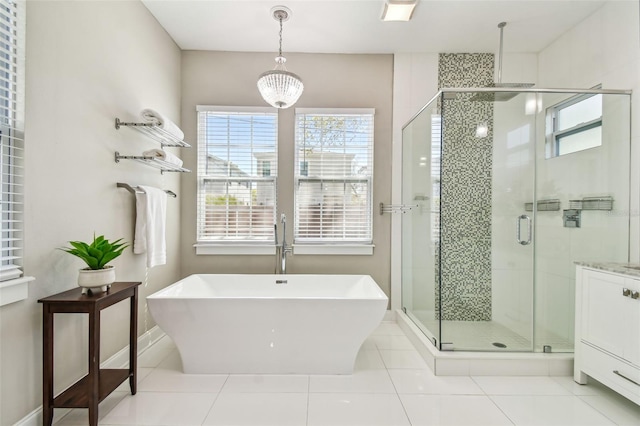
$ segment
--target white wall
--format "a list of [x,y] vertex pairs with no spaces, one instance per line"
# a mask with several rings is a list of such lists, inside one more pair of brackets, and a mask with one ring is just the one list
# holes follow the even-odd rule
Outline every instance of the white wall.
[[[632,101],[631,178],[628,182],[629,160],[628,129],[626,122],[629,113],[619,98],[605,97],[603,109],[603,146],[569,155],[545,160],[542,146],[537,149],[539,199],[561,194],[564,208],[568,199],[599,195],[613,195],[615,208],[612,212],[594,211],[582,211],[582,229],[558,228],[556,219],[540,213],[537,230],[538,244],[537,251],[536,315],[537,327],[541,335],[551,331],[571,339],[573,335],[573,315],[575,272],[574,261],[626,261],[629,246],[629,261],[637,263],[640,259],[638,195],[640,191],[639,159],[640,139],[640,103],[635,92]],[[542,87],[590,88],[600,83],[604,89],[630,89],[636,92],[640,89],[640,36],[638,2],[609,2],[539,53],[538,79]],[[627,216],[630,212],[630,227],[628,231]]]
[[538,72],[540,85],[546,87],[591,87],[600,83],[604,89],[629,89],[634,91],[632,98],[632,119],[630,209],[631,213],[630,248],[630,261],[640,262],[640,217],[639,213],[640,173],[640,95],[640,38],[638,2],[632,1],[613,1],[606,3],[603,7],[558,39],[539,54],[539,65]]
[[[11,425],[42,404],[42,309],[37,299],[76,287],[77,270],[84,266],[79,259],[55,249],[67,244],[67,240],[88,240],[96,233],[132,241],[135,209],[134,196],[125,190],[116,188],[116,182],[157,186],[179,192],[179,175],[162,175],[156,170],[134,162],[113,163],[114,150],[126,154],[136,154],[159,145],[130,129],[114,130],[114,119],[135,120],[143,107],[157,108],[179,123],[180,116],[180,50],[140,2],[50,2],[28,1],[27,13],[26,97],[25,272],[37,279],[29,285],[29,299],[0,307],[0,370],[0,425]],[[138,330],[140,334],[154,325],[145,307],[144,297],[179,278],[178,238],[180,215],[179,199],[169,199],[167,228],[168,265],[146,271],[144,259],[129,249],[114,262],[118,281],[141,281]],[[57,315],[55,319],[55,389],[57,393],[85,374],[87,366],[87,315]],[[102,312],[102,361],[128,344],[128,303],[121,303]]]
[[[437,93],[438,71],[438,53],[429,53],[417,54],[398,54],[394,55],[393,108],[393,147],[392,204],[402,204],[402,160],[403,156],[402,145],[402,127]],[[402,214],[391,214],[392,225],[391,234],[392,241],[391,260],[392,270],[391,303],[392,309],[398,309],[402,307],[402,298],[407,299],[405,304],[411,308],[414,296],[410,286],[406,287],[407,292],[403,295],[401,287],[402,273],[402,218]],[[410,282],[417,282],[420,278],[413,275],[404,277]],[[424,274],[429,275],[429,269],[421,269]],[[431,256],[426,251],[423,256]]]

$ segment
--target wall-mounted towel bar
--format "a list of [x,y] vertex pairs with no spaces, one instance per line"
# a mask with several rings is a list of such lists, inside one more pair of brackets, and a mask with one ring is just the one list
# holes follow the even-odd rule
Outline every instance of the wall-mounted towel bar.
[[421,206],[417,205],[419,204],[414,205],[398,204],[389,204],[379,203],[379,210],[381,216],[385,213],[405,213]]
[[181,140],[171,133],[166,131],[154,123],[146,122],[122,122],[119,118],[115,118],[115,128],[118,129],[122,126],[130,127],[138,131],[147,135],[158,142],[163,146],[171,146],[188,148],[192,146],[183,140]]
[[[137,186],[133,186],[126,183],[117,182],[117,186],[118,188],[122,188],[126,189],[133,194],[138,193],[142,193],[143,191]],[[170,190],[165,190],[169,197],[170,196],[176,199],[177,195],[177,194]]]

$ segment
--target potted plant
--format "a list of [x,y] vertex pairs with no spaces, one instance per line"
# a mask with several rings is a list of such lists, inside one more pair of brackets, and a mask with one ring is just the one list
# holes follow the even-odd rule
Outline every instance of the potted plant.
[[83,288],[83,294],[88,291],[95,292],[106,291],[115,280],[115,267],[107,264],[119,256],[129,244],[124,243],[119,239],[111,242],[102,236],[95,237],[95,233],[93,241],[89,244],[79,241],[68,241],[72,248],[68,247],[60,248],[64,251],[80,258],[87,264],[86,268],[80,269],[78,279],[78,285]]

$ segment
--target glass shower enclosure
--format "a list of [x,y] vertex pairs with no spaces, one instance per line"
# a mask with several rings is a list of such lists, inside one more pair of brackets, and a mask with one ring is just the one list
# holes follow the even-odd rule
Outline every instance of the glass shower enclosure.
[[629,258],[630,92],[598,89],[583,90],[485,88],[477,89],[443,89],[403,127],[402,203],[409,209],[402,217],[402,308],[439,350],[533,352],[573,352],[575,261],[627,262]]

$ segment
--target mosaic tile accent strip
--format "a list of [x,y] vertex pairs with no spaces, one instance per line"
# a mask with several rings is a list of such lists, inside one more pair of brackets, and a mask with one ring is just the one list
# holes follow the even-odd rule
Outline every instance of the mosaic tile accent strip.
[[[492,146],[493,102],[471,101],[471,95],[462,94],[453,99],[444,100],[441,106],[442,117],[441,214],[440,268],[441,276],[441,319],[463,321],[491,321],[491,216],[492,184]],[[485,87],[492,84],[494,77],[494,55],[486,53],[465,53],[461,54],[439,54],[439,88]],[[486,123],[489,129],[487,137],[481,138],[476,137],[476,128],[479,123]],[[436,295],[437,307],[440,296]]]

